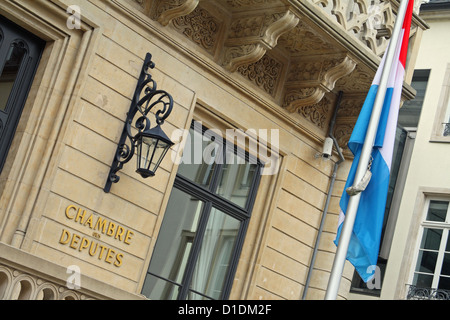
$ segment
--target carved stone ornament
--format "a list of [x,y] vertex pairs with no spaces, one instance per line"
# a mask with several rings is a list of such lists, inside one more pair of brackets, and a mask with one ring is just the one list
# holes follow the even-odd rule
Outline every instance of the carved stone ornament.
[[395,21],[395,15],[390,1],[386,0],[305,0],[315,5],[328,15],[333,16],[337,24],[341,26],[343,30],[350,34],[362,42],[372,50],[376,55],[382,55],[386,49],[387,45],[387,41],[390,37]]
[[244,17],[233,22],[228,39],[225,44],[225,51],[223,64],[225,68],[232,72],[236,71],[242,65],[254,63],[261,59],[267,51],[273,49],[277,44],[278,38],[283,34],[295,27],[299,20],[292,12],[288,11],[284,13],[277,13],[256,17],[254,16]]
[[312,105],[306,105],[297,109],[298,113],[311,122],[316,125],[320,128],[324,129],[328,121],[329,110],[330,102],[328,98],[325,97],[317,103]]
[[349,74],[354,70],[356,63],[353,59],[348,56],[344,56],[339,58],[333,57],[330,59],[315,59],[308,61],[299,61],[296,65],[292,67],[288,79],[287,88],[283,105],[289,112],[295,112],[306,106],[313,105],[319,103],[326,93],[331,92],[334,88],[337,80]]
[[273,96],[276,92],[277,85],[279,81],[279,78],[282,72],[283,64],[266,54],[261,59],[254,63],[244,65],[238,68],[237,72],[238,72],[257,86],[266,92]]
[[339,144],[343,149],[345,155],[353,156],[348,148],[348,142],[352,133],[354,127],[360,112],[366,98],[366,92],[362,92],[358,93],[352,93],[344,94],[340,103],[339,108],[337,112],[337,117],[335,129],[334,134]]
[[278,0],[223,0],[231,7],[237,8],[244,7],[250,7],[258,5],[263,5],[267,4],[278,3]]
[[158,0],[155,5],[155,9],[154,9],[151,17],[161,23],[164,26],[168,25],[173,19],[187,15],[193,11],[197,6],[200,0]]
[[[299,1],[283,0],[122,0],[136,2],[143,13],[166,28],[168,35],[175,30],[189,41],[179,41],[180,45],[186,46],[200,62],[205,60],[205,54],[215,63],[223,68],[226,73],[235,73],[243,77],[228,77],[234,81],[246,81],[253,84],[253,90],[260,90],[272,98],[275,103],[289,112],[299,114],[325,132],[333,106],[333,97],[340,91],[344,92],[344,100],[336,125],[341,128],[339,134],[343,142],[346,137],[345,131],[356,121],[355,116],[362,104],[357,96],[366,96],[376,70],[376,61],[384,53],[395,22],[397,5],[390,0],[303,0]],[[416,13],[420,4],[428,0],[416,0]],[[413,24],[412,31],[419,26]],[[190,47],[189,42],[195,45]]]
[[279,41],[282,46],[285,47],[292,56],[307,55],[314,55],[332,52],[336,52],[336,48],[326,40],[304,21],[300,21],[295,28],[292,29],[289,33],[285,33],[280,39]]
[[187,15],[178,17],[173,20],[174,27],[193,42],[202,47],[207,51],[213,54],[217,39],[217,34],[219,31],[220,22],[211,15],[204,8],[197,7],[192,12]]
[[348,148],[348,142],[350,138],[354,128],[356,121],[354,121],[350,123],[338,123],[335,128],[334,133],[334,135],[340,147],[344,149],[345,153],[344,154],[348,155],[352,154]]

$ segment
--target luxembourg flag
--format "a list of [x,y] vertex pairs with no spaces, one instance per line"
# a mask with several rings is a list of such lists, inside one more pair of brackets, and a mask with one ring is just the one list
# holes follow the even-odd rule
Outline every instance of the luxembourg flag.
[[[372,177],[366,189],[362,192],[347,253],[347,258],[353,265],[361,277],[365,282],[369,281],[374,275],[375,266],[377,262],[386,203],[397,122],[403,84],[414,0],[410,0],[407,9],[398,43],[389,45],[396,45],[396,49],[379,124],[372,153],[373,161],[371,167]],[[378,88],[385,63],[385,57],[383,57],[365,101],[348,144],[349,148],[355,156],[340,202],[341,212],[339,218],[337,234],[335,244],[338,245],[347,206],[350,197],[345,190],[354,184],[354,178],[360,157]]]

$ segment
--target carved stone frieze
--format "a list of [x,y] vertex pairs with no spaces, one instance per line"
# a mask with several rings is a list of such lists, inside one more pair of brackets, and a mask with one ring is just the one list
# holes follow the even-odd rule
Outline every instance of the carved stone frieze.
[[245,65],[239,67],[237,71],[238,72],[257,86],[269,94],[273,96],[275,95],[277,86],[280,80],[280,76],[282,75],[283,64],[275,59],[271,57],[266,54],[261,59],[254,63]]
[[344,77],[338,80],[336,84],[336,88],[347,92],[358,93],[367,93],[372,83],[375,72],[368,69],[359,64],[355,68],[355,69],[351,74],[351,76]]
[[341,148],[349,155],[352,153],[348,150],[348,142],[366,97],[366,92],[361,92],[359,93],[344,93],[337,112],[336,124],[334,134]]
[[306,22],[300,21],[295,28],[288,33],[286,33],[281,37],[279,41],[282,46],[293,56],[308,55],[312,55],[328,53],[332,53],[338,51],[335,46],[334,46],[329,42],[321,35],[315,31]]
[[208,11],[202,8],[195,8],[192,12],[187,15],[178,17],[173,20],[173,26],[188,38],[198,45],[202,47],[207,51],[213,54],[217,39],[217,34],[218,34],[221,22],[211,15],[210,15]]
[[326,96],[317,103],[310,105],[306,105],[297,109],[298,113],[311,122],[320,128],[324,129],[328,123],[328,117],[330,112],[330,108],[331,102]]
[[361,108],[364,103],[366,95],[364,94],[358,95],[348,94],[344,96],[340,104],[340,106],[337,112],[337,116],[339,119],[348,118],[353,118],[351,119],[357,118],[360,112]]
[[335,127],[334,134],[335,137],[339,145],[343,150],[345,155],[350,155],[351,152],[348,148],[348,142],[350,138],[354,128],[356,121],[355,119],[355,121],[343,123],[337,123]]
[[253,16],[234,19],[231,24],[228,35],[228,42],[232,42],[231,38],[232,39],[237,39],[251,37],[262,37],[264,34],[264,30],[266,26],[275,21],[279,18],[280,14],[269,15],[265,14],[263,15],[259,15]]
[[[209,54],[210,59],[229,72],[241,75],[243,79],[267,94],[284,109],[306,119],[319,128],[319,132],[326,132],[326,125],[334,106],[334,98],[340,90],[344,93],[336,125],[340,143],[346,144],[349,136],[347,130],[353,126],[374,76],[375,60],[384,52],[394,24],[396,6],[389,0],[303,0],[296,3],[288,0],[127,0],[132,2],[153,20],[168,28],[167,33],[177,31],[193,44],[189,49],[200,60],[204,60],[203,52]],[[339,33],[349,35],[354,38],[350,46],[334,33],[329,32],[330,28]],[[189,42],[179,41],[180,45],[189,46]],[[371,50],[372,57],[366,57]],[[199,52],[195,46],[202,48]]]
[[279,1],[277,0],[225,0],[228,6],[235,8],[248,7],[259,5],[263,5],[270,4],[279,3]]

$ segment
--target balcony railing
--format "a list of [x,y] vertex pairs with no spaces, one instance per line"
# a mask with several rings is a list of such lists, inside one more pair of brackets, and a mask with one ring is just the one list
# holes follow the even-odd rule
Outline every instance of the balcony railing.
[[431,288],[427,288],[419,287],[412,285],[410,285],[406,299],[409,300],[450,300],[450,290],[437,289]]
[[372,50],[375,54],[380,55],[385,51],[387,44],[392,32],[395,20],[395,13],[390,1],[380,0],[370,1],[372,0],[348,0],[344,1],[326,0],[307,0],[319,7],[347,32],[362,42]]

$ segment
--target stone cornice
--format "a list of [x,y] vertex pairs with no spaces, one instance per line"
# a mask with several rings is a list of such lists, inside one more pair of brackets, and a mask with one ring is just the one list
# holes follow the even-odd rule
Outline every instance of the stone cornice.
[[[103,0],[113,3],[158,34],[180,52],[187,53],[191,59],[216,76],[221,77],[240,90],[267,106],[269,110],[281,118],[298,127],[306,120],[314,126],[307,125],[303,129],[320,140],[327,134],[329,120],[338,91],[343,91],[345,96],[359,96],[359,104],[352,103],[354,113],[358,113],[362,105],[361,98],[366,95],[380,61],[380,51],[383,47],[383,41],[378,42],[382,45],[378,50],[374,41],[381,34],[367,32],[358,39],[353,32],[362,32],[360,22],[351,18],[347,22],[338,11],[343,12],[349,3],[324,0],[225,0],[219,3],[208,0]],[[379,7],[390,24],[386,25],[381,37],[388,36],[397,2],[387,0]],[[416,93],[409,85],[404,84],[403,99],[411,99]],[[340,122],[348,128],[356,121],[356,117],[347,117]],[[138,2],[142,10],[138,14],[127,3]],[[327,11],[333,5],[336,10],[332,12],[338,21],[332,19]],[[361,7],[364,19],[369,19],[367,7]],[[319,3],[329,7],[320,9]],[[422,23],[414,27],[425,28]],[[191,41],[192,46],[186,42],[186,37]]]

